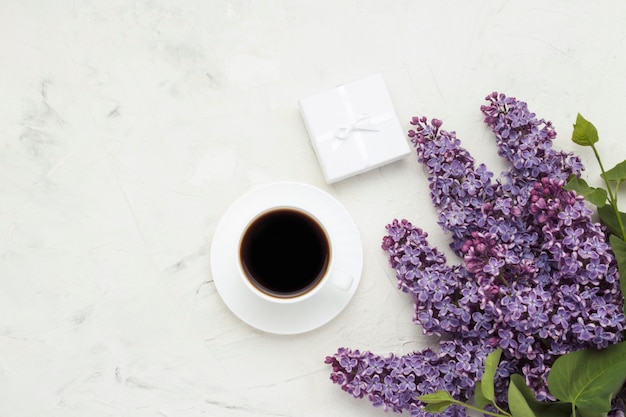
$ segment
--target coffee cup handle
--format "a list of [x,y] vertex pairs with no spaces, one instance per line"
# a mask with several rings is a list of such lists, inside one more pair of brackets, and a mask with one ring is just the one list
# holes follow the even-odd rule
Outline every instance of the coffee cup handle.
[[347,291],[351,288],[354,281],[354,277],[342,271],[337,270],[333,272],[331,282],[333,286],[343,291]]

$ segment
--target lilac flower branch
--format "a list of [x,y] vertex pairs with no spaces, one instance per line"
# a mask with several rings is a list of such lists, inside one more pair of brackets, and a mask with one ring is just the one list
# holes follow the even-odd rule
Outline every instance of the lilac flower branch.
[[[621,236],[622,240],[626,241],[626,230],[623,224],[622,217],[619,211],[617,201],[617,189],[621,181],[621,177],[616,179],[615,194],[609,182],[609,177],[604,167],[600,156],[595,144],[599,139],[597,130],[593,124],[587,120],[579,113],[575,124],[571,140],[580,145],[592,147],[593,152],[601,171],[601,176],[604,180],[609,202],[612,206]],[[600,207],[603,203],[597,205]]]
[[[626,231],[624,227],[624,220],[626,214],[620,212],[618,207],[617,194],[619,186],[626,178],[626,161],[620,163],[606,172],[595,144],[600,140],[596,127],[578,113],[571,140],[579,145],[591,147],[601,170],[601,176],[605,183],[606,189],[591,187],[583,180],[571,174],[565,189],[573,190],[585,196],[588,201],[597,206],[597,211],[601,220],[612,234],[608,238],[617,261],[617,265],[620,272],[620,283],[622,294],[626,293]],[[610,182],[615,182],[615,190],[613,191]],[[607,198],[611,208],[607,210],[606,205]],[[626,303],[623,310],[626,312]]]
[[[619,283],[616,258],[610,246],[603,226],[592,220],[592,211],[585,204],[582,195],[563,187],[570,176],[579,177],[584,167],[577,156],[551,148],[556,134],[550,122],[537,118],[522,101],[496,93],[486,96],[487,104],[481,107],[487,125],[493,132],[499,154],[511,163],[497,180],[485,165],[476,162],[453,132],[443,129],[441,120],[415,117],[408,135],[427,174],[431,201],[438,214],[438,223],[451,238],[450,246],[462,263],[450,264],[443,253],[428,243],[426,232],[405,219],[393,219],[381,244],[397,277],[398,287],[414,300],[414,320],[426,335],[438,339],[438,347],[403,355],[381,355],[357,349],[341,348],[325,360],[332,367],[331,380],[356,398],[368,398],[376,407],[399,412],[406,410],[414,417],[431,417],[420,397],[444,390],[455,400],[440,414],[445,417],[466,417],[466,410],[455,401],[465,403],[478,393],[488,355],[501,348],[503,354],[493,373],[493,399],[487,411],[497,413],[494,404],[507,404],[512,415],[509,393],[541,402],[556,400],[547,383],[552,367],[559,358],[571,352],[602,349],[622,342],[625,321],[624,302]],[[626,397],[620,393],[609,406],[608,417],[624,417]]]

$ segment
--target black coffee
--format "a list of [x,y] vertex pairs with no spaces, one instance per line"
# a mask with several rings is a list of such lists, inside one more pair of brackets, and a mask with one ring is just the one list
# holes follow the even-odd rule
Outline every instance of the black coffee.
[[263,214],[253,221],[244,233],[240,247],[240,258],[244,271],[253,285],[262,291],[272,296],[285,298],[300,295],[312,289],[323,277],[328,266],[330,255],[329,241],[324,231],[317,221],[305,213],[292,209],[276,209]]

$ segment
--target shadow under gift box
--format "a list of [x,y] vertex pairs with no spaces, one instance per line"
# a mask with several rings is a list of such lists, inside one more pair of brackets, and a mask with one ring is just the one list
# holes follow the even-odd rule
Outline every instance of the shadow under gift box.
[[382,75],[376,74],[353,82],[347,83],[320,93],[303,98],[299,101],[300,111],[327,183],[333,183],[364,172],[378,168],[407,156],[411,151],[396,114]]

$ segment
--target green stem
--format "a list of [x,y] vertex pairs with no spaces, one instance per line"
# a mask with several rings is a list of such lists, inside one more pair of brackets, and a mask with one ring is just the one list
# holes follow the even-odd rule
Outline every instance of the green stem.
[[507,280],[506,280],[501,272],[500,272],[498,277],[502,280],[507,287],[510,287],[510,285]]
[[510,416],[512,415],[505,410],[500,407],[494,402],[495,403],[492,403],[496,409],[505,415]]
[[478,412],[482,414],[489,415],[495,417],[504,417],[502,416],[512,417],[511,414],[503,410],[502,410],[498,407],[504,414],[501,414],[492,412],[464,403],[460,401],[454,400],[453,402],[458,405],[462,406],[468,409]]
[[614,194],[610,185],[605,175],[605,170],[601,161],[600,156],[594,144],[591,144],[591,147],[597,160],[602,173],[602,177],[606,185],[607,192],[609,197],[609,201],[612,207],[615,214],[618,225],[620,229],[622,239],[626,242],[626,233],[617,204],[617,198]]

